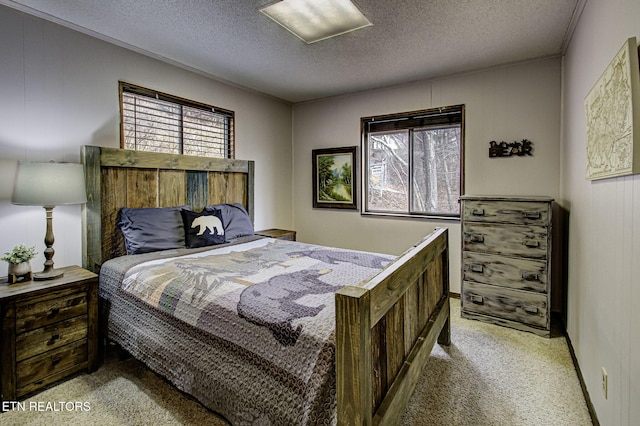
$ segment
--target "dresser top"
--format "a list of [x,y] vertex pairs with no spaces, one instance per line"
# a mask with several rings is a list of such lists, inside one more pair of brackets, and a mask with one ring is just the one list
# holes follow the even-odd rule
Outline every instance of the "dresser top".
[[555,200],[552,197],[542,196],[516,196],[494,195],[464,195],[460,196],[460,200],[474,200],[497,201],[518,201],[551,202]]

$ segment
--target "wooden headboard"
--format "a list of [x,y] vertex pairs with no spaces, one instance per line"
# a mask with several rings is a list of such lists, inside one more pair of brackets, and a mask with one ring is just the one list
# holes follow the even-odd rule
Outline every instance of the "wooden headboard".
[[198,211],[208,205],[223,203],[242,203],[254,221],[254,161],[236,160],[136,151],[83,145],[81,149],[81,160],[84,166],[88,201],[82,208],[83,234],[83,267],[97,273],[103,261],[126,254],[123,237],[116,225],[120,209],[124,207],[138,208],[143,207],[163,207],[190,205],[193,210]]

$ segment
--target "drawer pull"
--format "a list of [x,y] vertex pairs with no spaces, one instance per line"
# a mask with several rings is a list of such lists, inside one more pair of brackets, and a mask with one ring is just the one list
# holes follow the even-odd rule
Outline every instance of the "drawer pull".
[[472,272],[479,273],[483,273],[483,265],[479,264],[471,264],[470,268]]
[[537,240],[525,240],[524,243],[525,246],[529,248],[537,248],[540,246],[540,242]]
[[541,213],[540,211],[536,211],[530,212],[532,211],[526,212],[526,211],[522,213],[523,217],[527,218],[528,219],[540,219],[541,217]]
[[59,314],[59,308],[53,308],[52,310],[51,308],[50,315],[49,313],[48,318],[52,318]]
[[524,309],[526,313],[533,314],[538,314],[538,307],[536,306],[524,306]]
[[478,209],[474,208],[473,210],[472,208],[472,215],[475,216],[484,216],[485,212],[484,209]]
[[522,273],[522,279],[526,281],[540,281],[540,278],[538,273],[536,272],[529,272],[525,271],[523,272]]
[[47,345],[51,345],[55,343],[60,337],[59,334],[55,334],[51,336],[51,337],[47,343]]
[[53,366],[57,366],[55,365],[59,364],[62,359],[60,357],[56,357],[51,360],[51,365]]
[[470,298],[471,302],[477,304],[482,304],[484,303],[484,299],[483,296],[475,295],[471,295]]

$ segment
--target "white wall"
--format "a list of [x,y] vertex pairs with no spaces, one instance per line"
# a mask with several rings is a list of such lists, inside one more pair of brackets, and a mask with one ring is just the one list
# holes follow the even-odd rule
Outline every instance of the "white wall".
[[[601,425],[637,425],[640,420],[640,335],[638,328],[640,321],[640,175],[589,182],[585,179],[586,161],[586,123],[584,111],[584,98],[628,37],[634,36],[640,39],[640,3],[636,0],[589,0],[586,5],[566,54],[563,66],[563,113],[562,178],[561,193],[562,201],[570,211],[569,239],[568,331],[592,402]],[[601,367],[605,367],[609,377],[609,397],[605,400],[601,388]]]
[[[31,264],[36,272],[44,261],[45,214],[42,208],[10,205],[10,201],[17,160],[48,161],[79,161],[80,146],[84,144],[119,147],[119,118],[118,81],[122,80],[175,95],[232,110],[236,112],[236,158],[256,160],[255,211],[255,228],[280,227],[289,228],[293,226],[291,195],[292,191],[291,105],[268,97],[237,88],[19,12],[0,5],[0,180],[0,254],[20,243],[36,246],[40,254]],[[55,266],[81,264],[81,223],[79,206],[63,206],[54,208]]]
[[[439,221],[362,216],[356,211],[340,211],[312,208],[312,149],[360,145],[360,117],[371,116],[459,104],[466,104],[465,143],[465,185],[467,194],[520,195],[543,195],[559,197],[559,164],[561,60],[556,58],[532,62],[396,87],[294,105],[294,219],[299,241],[395,254],[399,254],[437,227],[448,227],[450,231],[451,253],[451,291],[460,293],[460,227],[458,221]],[[533,157],[488,158],[489,141],[519,141],[526,138],[534,142]]]

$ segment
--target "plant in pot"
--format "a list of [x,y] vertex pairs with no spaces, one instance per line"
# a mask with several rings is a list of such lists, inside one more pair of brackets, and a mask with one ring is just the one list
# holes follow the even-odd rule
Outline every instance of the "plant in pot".
[[29,261],[35,257],[37,253],[34,247],[27,248],[24,244],[18,244],[9,252],[4,252],[5,256],[0,258],[1,260],[9,263],[8,271],[8,275],[19,276],[23,276],[31,272],[31,267]]

